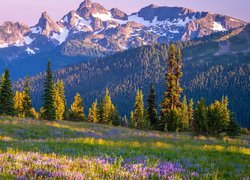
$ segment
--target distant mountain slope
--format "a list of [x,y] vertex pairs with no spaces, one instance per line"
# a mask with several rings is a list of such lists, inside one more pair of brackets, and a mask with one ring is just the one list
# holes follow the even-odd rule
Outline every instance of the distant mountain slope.
[[[200,12],[185,8],[179,7],[161,7],[154,5],[150,5],[130,15],[116,8],[108,10],[98,3],[94,3],[89,0],[82,2],[77,10],[72,10],[57,22],[51,19],[47,12],[43,12],[37,24],[31,27],[18,22],[5,22],[0,28],[0,66],[6,66],[10,64],[14,64],[21,59],[25,59],[27,63],[33,64],[35,59],[43,54],[53,55],[59,52],[59,56],[81,56],[96,57],[105,55],[144,45],[150,45],[153,43],[163,43],[192,40],[196,38],[207,36],[217,32],[222,32],[243,27],[247,24],[240,20],[227,16],[205,12]],[[62,64],[68,64],[67,60],[61,59]],[[62,67],[55,64],[56,68]],[[20,71],[18,67],[15,71]]]
[[[224,34],[204,39],[182,43],[176,43],[182,49],[184,65],[183,67],[184,75],[182,84],[188,97],[197,100],[203,96],[210,102],[216,99],[220,99],[222,95],[228,95],[230,100],[230,108],[235,111],[238,119],[242,126],[250,127],[250,113],[249,109],[250,101],[250,32],[250,25],[242,30],[235,30],[228,34]],[[150,83],[154,83],[156,87],[158,105],[160,103],[165,87],[164,78],[167,55],[167,46],[157,44],[150,46],[146,46],[122,52],[102,59],[94,60],[61,69],[55,72],[55,79],[62,78],[66,85],[66,93],[69,104],[72,100],[76,92],[80,92],[83,97],[87,109],[94,100],[102,96],[107,86],[110,90],[111,94],[114,101],[122,115],[127,114],[132,110],[136,88],[141,88],[144,92],[144,98],[146,99]],[[40,100],[43,81],[43,75],[41,74],[31,79],[34,102],[38,108],[41,104]],[[20,88],[24,81],[20,81],[15,84],[15,88]]]

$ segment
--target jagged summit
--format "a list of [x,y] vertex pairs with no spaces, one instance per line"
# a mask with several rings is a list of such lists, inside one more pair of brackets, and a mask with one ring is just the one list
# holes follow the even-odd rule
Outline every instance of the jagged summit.
[[[49,37],[49,36],[51,32],[52,31],[59,32],[60,30],[59,25],[54,21],[53,21],[47,12],[43,12],[41,15],[41,16],[36,26],[35,27],[36,29],[34,33],[39,33],[44,35],[48,37]],[[34,31],[34,28],[33,29]]]
[[82,2],[77,10],[77,13],[82,17],[89,19],[92,14],[97,14],[95,13],[104,14],[108,14],[108,10],[104,8],[101,4],[97,3],[93,3],[89,0],[84,0],[86,1]]
[[16,44],[26,50],[31,54],[35,54],[38,48],[40,53],[44,49],[53,48],[60,45],[65,46],[70,45],[73,55],[83,55],[81,49],[91,48],[105,52],[112,53],[126,49],[154,43],[166,43],[180,41],[185,41],[209,35],[213,33],[227,31],[245,26],[246,22],[227,16],[205,12],[194,11],[190,9],[182,7],[175,7],[159,6],[152,4],[142,8],[137,12],[130,15],[116,8],[108,10],[100,4],[89,0],[85,0],[80,5],[78,9],[69,11],[62,19],[57,22],[52,19],[47,12],[43,12],[37,24],[29,29],[21,25],[15,25],[11,24],[0,26],[0,48],[7,48]]
[[91,7],[92,3],[92,1],[90,0],[85,0],[80,4],[79,9],[87,7]]

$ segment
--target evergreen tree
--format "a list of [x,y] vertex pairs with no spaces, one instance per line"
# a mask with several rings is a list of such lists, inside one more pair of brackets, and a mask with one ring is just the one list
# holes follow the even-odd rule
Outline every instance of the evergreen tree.
[[141,90],[137,90],[135,101],[133,116],[133,119],[135,128],[137,128],[142,129],[144,125],[144,109],[143,94]]
[[24,117],[30,117],[34,118],[34,114],[31,112],[35,112],[32,109],[32,102],[30,92],[30,84],[29,79],[27,76],[25,80],[24,90],[23,105],[23,109]]
[[83,101],[79,93],[78,92],[74,98],[74,102],[73,102],[69,111],[69,119],[72,121],[84,121],[86,119],[85,116],[84,112]]
[[63,120],[65,117],[66,106],[66,102],[64,90],[64,84],[62,80],[58,80],[56,84],[55,85],[55,91],[54,96],[56,112],[56,119],[59,120]]
[[111,96],[110,96],[108,88],[107,90],[106,88],[105,95],[101,101],[101,102],[98,109],[99,115],[99,122],[104,123],[102,124],[107,124],[112,125],[113,121],[116,125],[117,124],[119,120],[118,121],[119,117],[118,112],[115,107],[113,103],[112,102]]
[[216,101],[209,106],[208,111],[208,117],[207,115],[208,121],[208,128],[209,126],[208,133],[211,135],[218,135],[221,133],[226,131],[228,126],[230,122],[230,112],[228,109],[228,100],[223,97],[221,102],[216,100]]
[[99,122],[98,119],[99,119],[98,116],[98,109],[97,105],[98,107],[97,100],[94,102],[93,103],[90,109],[89,108],[88,120],[89,122],[98,123]]
[[180,127],[183,132],[184,131],[188,130],[189,126],[189,115],[187,101],[186,96],[184,96],[183,99],[180,110],[180,124],[181,122]]
[[193,106],[194,104],[193,99],[190,99],[188,105],[188,112],[189,124],[189,128],[193,130],[193,112],[194,114]]
[[7,69],[6,69],[3,76],[2,77],[1,85],[0,90],[0,115],[10,115],[12,116],[16,114],[14,106],[14,98],[13,94],[11,81],[10,78],[9,70]]
[[148,104],[147,112],[149,120],[150,120],[150,124],[152,125],[154,129],[156,129],[158,121],[157,110],[156,102],[155,101],[155,93],[153,85],[151,84],[150,90],[147,102]]
[[158,129],[165,132],[170,131],[179,131],[179,129],[181,122],[181,118],[180,111],[176,109],[172,109],[174,110],[167,110],[162,118],[163,118],[163,121],[158,125],[160,125],[160,129]]
[[42,108],[43,110],[42,114],[42,118],[48,120],[55,120],[56,118],[56,112],[54,96],[54,83],[53,76],[51,68],[51,63],[49,60],[47,67],[45,80],[44,85],[44,93],[42,98],[44,103]]
[[164,99],[161,104],[161,117],[158,125],[158,129],[164,131],[166,130],[166,128],[170,131],[174,131],[178,130],[179,126],[181,123],[181,114],[181,110],[180,95],[182,91],[182,88],[180,87],[180,83],[182,75],[181,66],[182,68],[181,57],[181,53],[180,49],[178,50],[177,55],[177,62],[176,59],[176,52],[174,44],[170,45],[169,54],[169,59],[167,65],[167,71],[165,81],[166,79],[166,89],[164,93]]
[[165,113],[170,110],[174,110],[176,107],[175,101],[176,97],[176,91],[175,93],[176,87],[176,80],[175,69],[176,65],[175,58],[175,46],[172,44],[170,47],[169,54],[169,58],[167,66],[166,81],[166,90],[164,93],[164,99],[162,103],[161,104],[161,116],[164,116]]
[[23,117],[21,118],[25,117],[24,112],[24,105],[23,107],[24,103],[23,105],[24,99],[24,95],[26,95],[22,92],[16,91],[14,97],[14,107],[18,117]]
[[175,74],[176,78],[175,76],[176,80],[175,94],[174,98],[175,96],[175,100],[174,104],[175,103],[177,107],[181,107],[180,99],[181,95],[181,94],[183,90],[180,85],[180,82],[183,75],[181,68],[182,68],[181,52],[181,51],[179,48],[177,51],[177,56],[176,69]]
[[107,124],[112,124],[112,119],[113,107],[114,109],[111,98],[109,94],[109,90],[107,88],[105,94],[105,95],[102,101],[103,109],[102,119],[102,123]]
[[209,126],[208,128],[208,109],[206,105],[205,100],[203,97],[201,100],[197,102],[197,106],[195,110],[194,111],[193,121],[193,125],[195,132],[199,133],[200,134],[207,134]]
[[113,104],[112,107],[113,105],[111,112],[112,125],[117,126],[121,125],[120,124],[120,118],[119,113],[115,108]]
[[98,106],[98,121],[99,123],[103,123],[103,119],[104,105],[103,100],[102,98]]
[[134,113],[133,110],[130,114],[130,118],[129,125],[130,128],[135,128],[136,126],[134,119]]
[[231,137],[234,137],[239,135],[240,133],[240,128],[236,121],[235,115],[236,114],[232,113],[230,115],[230,121],[229,125],[227,129],[227,135]]

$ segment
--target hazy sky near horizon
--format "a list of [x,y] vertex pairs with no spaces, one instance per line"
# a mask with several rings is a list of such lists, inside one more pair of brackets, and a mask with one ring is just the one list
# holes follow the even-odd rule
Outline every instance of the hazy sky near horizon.
[[[97,2],[103,5],[105,8],[110,9],[113,7],[117,7],[119,9],[128,13],[131,13],[137,11],[141,8],[146,6],[150,4],[154,4],[163,6],[178,6],[185,7],[200,11],[208,11],[214,13],[218,13],[231,16],[237,18],[250,22],[250,15],[249,10],[250,4],[250,0],[92,0],[93,2]],[[79,5],[83,0],[19,0],[0,0],[0,25],[5,21],[19,21],[31,26],[36,24],[43,11],[47,11],[50,16],[56,21],[60,19],[71,10],[77,9]]]

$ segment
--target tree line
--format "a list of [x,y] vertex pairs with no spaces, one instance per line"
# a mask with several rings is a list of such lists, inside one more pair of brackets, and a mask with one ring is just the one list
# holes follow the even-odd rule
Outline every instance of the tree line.
[[134,128],[147,130],[151,129],[163,131],[193,131],[199,134],[212,135],[217,135],[223,132],[233,135],[237,134],[239,130],[238,126],[233,115],[228,108],[228,98],[223,96],[221,101],[217,101],[207,106],[204,99],[200,99],[194,110],[194,103],[192,99],[188,100],[185,95],[182,97],[181,79],[183,75],[182,70],[182,64],[181,51],[171,44],[168,52],[167,71],[165,77],[166,87],[159,115],[155,99],[156,97],[153,84],[151,84],[150,91],[147,101],[147,107],[144,106],[143,94],[142,90],[137,90],[135,99],[134,108],[130,115],[129,119],[125,116],[121,118],[117,109],[113,103],[107,87],[104,97],[99,101],[95,100],[88,112],[88,117],[85,116],[83,99],[79,93],[76,94],[73,102],[68,110],[64,89],[64,84],[62,80],[58,80],[54,82],[53,74],[51,68],[51,64],[49,60],[47,67],[42,98],[43,105],[38,113],[32,106],[32,102],[30,92],[29,78],[26,79],[23,91],[17,91],[13,95],[9,72],[7,68],[1,78],[0,95],[0,115],[8,115],[22,117],[28,117],[40,119],[55,120],[88,121],[94,123],[99,123],[113,125],[119,125]]

